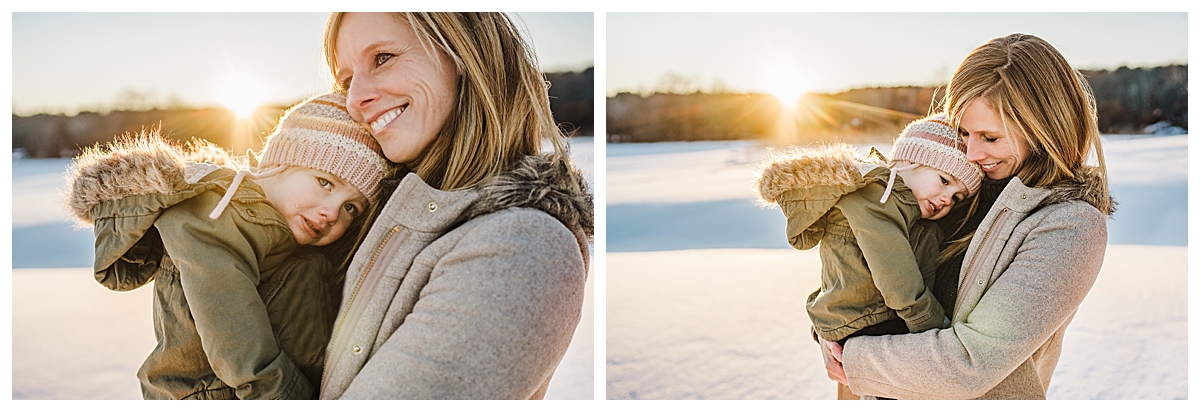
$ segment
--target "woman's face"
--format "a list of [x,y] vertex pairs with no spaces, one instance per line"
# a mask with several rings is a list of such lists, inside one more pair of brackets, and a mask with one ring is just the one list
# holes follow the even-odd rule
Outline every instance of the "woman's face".
[[988,178],[995,180],[1003,179],[1014,175],[1028,154],[1028,148],[1025,140],[1014,126],[1006,129],[998,113],[984,99],[976,98],[968,104],[960,119],[960,132],[967,146],[967,158],[980,166]]
[[338,32],[334,49],[338,69],[336,79],[347,91],[347,110],[354,120],[367,126],[380,145],[386,157],[393,162],[409,164],[420,157],[438,135],[454,107],[458,93],[458,76],[454,63],[445,53],[438,51],[428,52],[422,46],[414,30],[400,18],[388,13],[348,13],[344,18]]

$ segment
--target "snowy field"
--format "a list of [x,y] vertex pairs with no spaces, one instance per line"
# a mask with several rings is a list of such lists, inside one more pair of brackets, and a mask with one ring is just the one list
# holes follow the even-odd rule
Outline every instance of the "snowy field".
[[[776,208],[764,209],[755,204],[750,189],[755,165],[769,150],[754,142],[696,142],[690,143],[611,144],[606,147],[607,206],[606,305],[606,399],[835,399],[835,384],[827,378],[817,347],[808,335],[810,325],[803,306],[804,297],[819,286],[819,260],[816,250],[795,251],[785,242],[783,214]],[[1162,137],[1105,136],[1105,151],[1112,193],[1120,205],[1109,225],[1109,245],[1099,278],[1070,325],[1048,395],[1052,399],[1188,399],[1187,188],[1187,135]]]
[[[98,284],[92,276],[93,246],[94,238],[91,230],[75,231],[60,204],[64,170],[70,160],[60,159],[13,160],[12,280],[12,399],[142,399],[135,372],[155,345],[151,309],[152,288],[144,287],[125,293],[113,292]],[[593,286],[595,276],[593,272],[588,278],[582,318],[570,347],[552,379],[546,399],[593,399],[594,385],[593,330]],[[589,182],[593,182],[593,138],[571,138],[572,156]]]

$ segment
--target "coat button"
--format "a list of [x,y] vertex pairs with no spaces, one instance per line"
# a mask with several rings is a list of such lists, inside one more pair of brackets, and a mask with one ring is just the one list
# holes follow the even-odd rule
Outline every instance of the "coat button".
[[1021,198],[1024,199],[1025,199],[1028,197],[1024,194],[1022,194]]
[[428,210],[431,212],[437,211],[436,210],[438,206],[435,202],[430,202],[428,205]]
[[976,283],[980,286],[983,286],[985,282],[983,281],[985,280],[980,280]]
[[352,352],[356,354],[361,352],[362,350],[360,346],[356,345],[352,347]]

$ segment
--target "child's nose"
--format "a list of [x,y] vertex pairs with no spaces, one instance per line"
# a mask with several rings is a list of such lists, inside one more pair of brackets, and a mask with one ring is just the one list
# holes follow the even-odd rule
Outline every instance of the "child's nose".
[[325,203],[319,210],[319,214],[325,219],[326,223],[331,224],[337,221],[338,213],[340,208],[340,204]]

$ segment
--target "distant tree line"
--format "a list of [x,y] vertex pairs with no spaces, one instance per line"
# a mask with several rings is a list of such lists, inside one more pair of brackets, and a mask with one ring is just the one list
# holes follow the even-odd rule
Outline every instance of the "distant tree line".
[[[264,106],[250,119],[239,119],[229,110],[222,108],[179,108],[173,105],[169,109],[151,108],[144,110],[115,110],[107,113],[83,112],[71,116],[56,114],[40,114],[29,116],[12,115],[12,143],[14,151],[21,150],[29,157],[74,157],[84,148],[127,134],[157,128],[168,138],[181,142],[193,138],[200,138],[239,153],[248,149],[260,150],[266,137],[272,132],[288,105]],[[593,100],[594,70],[589,68],[580,72],[546,73],[552,112],[561,129],[569,135],[586,136],[594,134]]]
[[[835,139],[852,142],[889,140],[909,122],[934,111],[944,96],[944,87],[887,87],[856,89],[834,94],[809,94],[802,98],[795,108],[785,106],[772,96],[759,94],[657,93],[646,96],[624,92],[606,99],[607,142],[634,142],[696,140],[767,139],[789,143]],[[1188,125],[1187,112],[1187,65],[1173,65],[1147,69],[1120,68],[1116,70],[1081,71],[1092,87],[1097,103],[1099,125],[1102,133],[1140,133],[1153,124],[1164,122],[1186,129]]]
[[550,106],[556,122],[560,124],[564,132],[571,136],[594,136],[594,68],[590,67],[581,72],[546,73],[549,84]]

